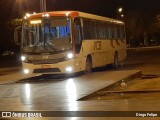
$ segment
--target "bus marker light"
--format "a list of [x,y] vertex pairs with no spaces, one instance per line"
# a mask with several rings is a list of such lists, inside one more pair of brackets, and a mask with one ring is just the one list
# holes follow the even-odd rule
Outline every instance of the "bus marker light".
[[68,12],[67,11],[66,16],[69,16],[70,14],[70,12]]

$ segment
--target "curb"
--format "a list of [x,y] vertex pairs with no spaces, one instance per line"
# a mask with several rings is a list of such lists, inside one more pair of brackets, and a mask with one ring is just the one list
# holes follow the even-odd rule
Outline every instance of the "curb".
[[160,49],[160,46],[152,46],[150,47],[143,47],[131,48],[127,48],[127,50],[132,51],[140,51],[147,50],[156,49]]

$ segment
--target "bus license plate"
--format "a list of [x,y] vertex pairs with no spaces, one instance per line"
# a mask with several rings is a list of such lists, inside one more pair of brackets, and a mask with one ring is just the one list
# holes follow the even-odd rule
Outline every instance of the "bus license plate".
[[51,68],[51,66],[49,65],[42,65],[41,68]]

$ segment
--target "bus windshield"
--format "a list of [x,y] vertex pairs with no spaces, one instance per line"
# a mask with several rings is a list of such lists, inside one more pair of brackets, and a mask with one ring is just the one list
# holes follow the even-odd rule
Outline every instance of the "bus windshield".
[[23,43],[23,49],[22,49],[24,53],[51,53],[63,51],[71,49],[72,45],[71,44],[71,35],[70,22],[70,18],[64,17],[55,17],[57,18],[43,19],[37,19],[25,21],[23,24],[23,31],[22,35]]

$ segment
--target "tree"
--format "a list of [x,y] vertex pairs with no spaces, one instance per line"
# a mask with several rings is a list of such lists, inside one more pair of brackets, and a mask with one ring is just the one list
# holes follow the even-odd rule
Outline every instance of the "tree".
[[153,40],[159,44],[160,44],[160,15],[155,15],[154,17],[154,21],[150,28],[153,38]]
[[7,28],[6,26],[7,30],[8,32],[9,30],[9,39],[13,41],[14,39],[14,32],[15,28],[22,25],[22,19],[12,19],[6,23]]
[[154,17],[153,13],[144,14],[144,12],[138,11],[128,11],[130,12],[126,13],[125,21],[126,25],[127,39],[129,44],[129,41],[130,37],[134,38],[134,46],[141,45],[139,44],[143,43],[143,41],[146,36],[147,34],[147,36],[152,33],[153,26],[152,26],[154,22]]
[[22,19],[12,19],[12,20],[5,22],[7,23],[1,24],[1,28],[0,31],[2,34],[0,44],[0,52],[2,52],[8,50],[18,51],[19,50],[18,45],[17,47],[14,43],[14,32],[15,28],[22,25]]

